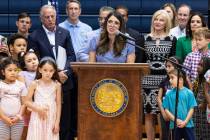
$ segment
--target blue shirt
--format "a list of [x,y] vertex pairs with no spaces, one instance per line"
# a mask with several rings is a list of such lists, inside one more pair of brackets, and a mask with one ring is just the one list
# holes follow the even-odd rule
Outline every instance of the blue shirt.
[[92,31],[92,28],[88,25],[80,21],[76,24],[73,24],[68,21],[70,20],[65,20],[65,21],[59,24],[59,26],[69,31],[70,33],[71,38],[73,47],[74,49],[77,60],[78,62],[78,52],[82,47],[83,46],[85,45],[87,31],[88,32]]
[[[127,56],[132,53],[135,53],[135,46],[134,46],[130,44],[126,43],[124,49],[122,51],[120,56],[115,56],[114,52],[112,51],[114,50],[109,50],[109,51],[102,55],[100,55],[96,54],[96,62],[114,63],[126,63],[127,59]],[[98,37],[93,37],[90,41],[90,51],[96,51],[97,45],[99,39],[99,35]],[[133,41],[131,42],[134,44],[136,44]]]
[[[179,95],[177,111],[177,119],[179,119],[184,121],[185,120],[190,109],[191,109],[198,105],[197,104],[193,93],[192,91],[185,87],[183,87],[183,88],[179,90]],[[163,100],[163,105],[162,103],[163,108],[168,109],[174,116],[175,114],[175,108],[176,94],[176,90],[174,87],[173,89],[168,91],[166,94],[165,98]],[[194,127],[194,125],[192,119],[192,117],[187,124],[186,127]],[[173,129],[174,127],[174,122],[172,121],[170,121],[170,128]]]
[[94,37],[99,37],[101,32],[101,28],[98,29],[93,31],[88,32],[86,35],[86,42],[85,40],[86,44],[85,45],[81,47],[81,48],[78,52],[78,61],[85,62],[87,62],[89,59],[90,42],[90,40]]

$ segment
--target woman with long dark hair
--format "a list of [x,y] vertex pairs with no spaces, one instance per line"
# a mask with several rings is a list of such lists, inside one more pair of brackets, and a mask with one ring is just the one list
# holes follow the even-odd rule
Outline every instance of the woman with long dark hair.
[[206,27],[206,25],[204,17],[201,13],[197,12],[193,12],[195,13],[192,13],[188,21],[186,29],[186,36],[184,37],[182,37],[177,40],[176,49],[176,56],[178,56],[181,60],[183,62],[185,58],[189,53],[197,50],[195,38],[194,40],[193,36],[193,32],[194,33],[196,29],[203,27]]
[[135,47],[127,43],[126,44],[126,39],[118,35],[117,34],[118,31],[125,33],[125,26],[123,17],[118,13],[114,12],[109,14],[106,18],[104,25],[103,31],[101,32],[100,37],[94,37],[90,42],[89,62],[99,62],[118,63],[134,63],[135,59]]

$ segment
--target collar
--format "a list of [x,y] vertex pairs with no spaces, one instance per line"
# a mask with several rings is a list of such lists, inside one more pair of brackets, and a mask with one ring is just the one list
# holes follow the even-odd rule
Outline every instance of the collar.
[[49,31],[43,24],[42,26],[44,30],[47,34],[55,33],[56,32],[56,28],[55,26],[54,31]]
[[28,38],[29,34],[30,33],[23,34],[25,33],[21,33],[18,29],[17,33],[22,35],[27,38]]
[[78,22],[76,24],[72,24],[67,18],[66,20],[67,24],[71,27],[80,27],[81,23],[81,21],[79,19]]
[[210,56],[210,50],[208,49],[207,51],[203,52],[202,52],[198,50],[198,54],[199,53],[203,56]]
[[183,32],[187,29],[185,28],[183,28],[183,29],[178,25],[179,30],[182,32]]

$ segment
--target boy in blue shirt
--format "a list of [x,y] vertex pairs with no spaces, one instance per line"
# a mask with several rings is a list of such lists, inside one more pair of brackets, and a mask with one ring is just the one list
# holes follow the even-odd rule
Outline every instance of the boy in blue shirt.
[[[163,109],[164,107],[166,113],[170,120],[170,129],[173,129],[173,134],[175,134],[175,140],[180,140],[183,138],[186,140],[195,140],[194,131],[193,132],[194,125],[192,120],[192,116],[194,111],[194,107],[197,106],[197,105],[193,92],[184,86],[184,82],[186,82],[186,77],[182,71],[181,71],[178,76],[178,71],[175,69],[169,73],[170,82],[173,89],[167,92],[165,98],[164,100],[163,98]],[[175,108],[176,95],[177,85],[177,81],[179,75],[179,96],[177,109],[177,117],[176,124],[177,126],[174,130]]]

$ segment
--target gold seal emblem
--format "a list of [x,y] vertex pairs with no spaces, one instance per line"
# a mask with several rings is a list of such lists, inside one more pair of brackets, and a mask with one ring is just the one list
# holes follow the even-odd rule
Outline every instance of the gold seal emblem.
[[128,103],[128,95],[127,90],[123,84],[119,81],[114,79],[105,79],[103,80],[98,82],[92,89],[90,98],[91,104],[94,110],[98,113],[103,116],[109,117],[113,117],[118,115],[122,113],[125,109]]

